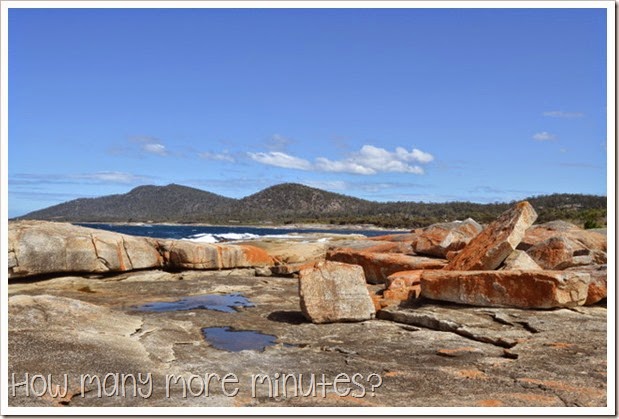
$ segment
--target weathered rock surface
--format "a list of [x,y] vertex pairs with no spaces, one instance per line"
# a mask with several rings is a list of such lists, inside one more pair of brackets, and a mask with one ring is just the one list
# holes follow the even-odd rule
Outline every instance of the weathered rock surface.
[[457,271],[476,270],[494,270],[514,251],[524,236],[526,231],[534,222],[537,217],[535,210],[528,202],[523,201],[504,213],[495,221],[490,224],[453,258],[444,269]]
[[[215,406],[280,407],[373,407],[384,414],[383,407],[484,406],[607,406],[607,317],[604,305],[543,311],[496,308],[478,308],[416,300],[417,306],[392,308],[377,315],[384,318],[355,323],[312,324],[299,311],[298,282],[276,277],[223,276],[227,271],[190,271],[178,273],[142,270],[103,278],[61,277],[43,281],[8,284],[9,301],[8,370],[20,382],[26,374],[53,374],[54,383],[68,372],[70,389],[64,398],[26,396],[24,387],[16,387],[16,395],[8,394],[8,406],[110,407],[114,406],[163,407]],[[315,376],[332,382],[338,374],[362,374],[358,381],[366,387],[364,396],[357,386],[341,383],[337,392],[331,387],[303,396],[291,390],[285,395],[269,396],[267,383],[257,385],[255,396],[251,391],[252,375],[284,374]],[[229,313],[203,309],[169,312],[139,312],[133,306],[160,301],[171,301],[202,294],[244,294],[255,306]],[[96,385],[88,385],[84,396],[80,395],[78,376],[89,373],[101,377],[113,373],[152,373],[153,390],[149,398],[113,395],[98,397]],[[251,350],[232,352],[218,349],[204,340],[201,328],[229,326],[237,330],[254,330],[277,337],[276,343],[263,351]],[[193,374],[203,377],[207,373],[236,375],[239,391],[233,398],[224,396],[220,380],[212,379],[209,395],[183,397],[181,384],[174,385],[166,398],[165,374],[189,377]],[[379,375],[382,382],[371,392],[371,384],[379,383],[377,375],[366,381],[371,373]],[[199,380],[194,380],[194,392],[199,388]]]
[[359,265],[363,268],[367,282],[372,284],[385,283],[389,275],[402,271],[422,269],[441,269],[446,265],[446,261],[440,259],[436,259],[425,257],[391,253],[378,253],[363,251],[356,251],[348,249],[338,249],[327,252],[327,260]]
[[299,242],[290,240],[272,239],[268,240],[260,239],[239,243],[262,249],[269,255],[275,259],[276,263],[281,264],[294,264],[311,262],[325,260],[327,248],[327,243],[323,242]]
[[163,266],[163,259],[157,250],[157,244],[154,240],[147,238],[128,236],[106,231],[86,228],[63,223],[29,221],[9,222],[9,253],[13,254],[8,278],[51,273],[76,272],[122,272],[136,269],[157,268]]
[[407,233],[393,234],[377,236],[371,237],[367,240],[382,241],[397,242],[401,242],[411,244],[418,238],[417,233]]
[[413,254],[411,243],[400,241],[374,240],[372,237],[367,239],[346,241],[330,245],[328,249],[329,252],[338,251],[359,251],[381,253],[394,253]]
[[228,269],[240,267],[268,266],[274,263],[273,259],[261,249],[247,245],[220,245],[197,243],[179,240],[157,240],[144,237],[138,237],[62,223],[34,221],[9,222],[9,278],[15,278],[46,274],[53,274],[77,272],[94,273],[123,272],[144,269]]
[[607,240],[606,235],[594,230],[586,230],[568,222],[560,220],[557,220],[530,227],[526,232],[518,248],[525,251],[534,246],[553,237],[565,237],[577,241],[585,248],[606,252],[607,246]]
[[599,250],[592,250],[586,247],[580,242],[569,237],[553,236],[531,247],[527,250],[527,254],[543,268],[553,270],[561,270],[575,266],[581,266],[593,264],[606,264],[606,252]]
[[584,305],[592,305],[606,298],[607,296],[607,265],[592,265],[568,268],[567,271],[583,272],[589,274],[591,279],[589,285],[587,299]]
[[583,305],[587,298],[590,276],[586,273],[562,271],[448,271],[423,271],[421,278],[421,295],[427,298],[444,301],[480,306],[535,308],[572,307]]
[[411,270],[407,271],[397,272],[391,275],[387,279],[387,283],[383,295],[385,299],[390,300],[405,301],[418,298],[421,293],[421,278],[422,270]]
[[482,231],[482,227],[469,217],[466,221],[457,221],[446,223],[439,223],[417,231],[417,238],[413,243],[413,248],[416,254],[445,258],[448,252],[453,251],[458,251],[465,247],[468,243]]
[[205,244],[179,240],[160,241],[159,243],[167,268],[179,270],[188,269],[227,269],[249,267],[257,267],[273,265],[274,261],[263,249],[248,245]]
[[367,288],[363,270],[358,266],[334,262],[320,262],[299,272],[299,293],[301,310],[308,319],[315,323],[347,322],[368,320],[375,316],[375,309]]
[[503,270],[540,270],[542,269],[526,252],[519,250],[514,250],[505,260],[502,265],[500,269]]

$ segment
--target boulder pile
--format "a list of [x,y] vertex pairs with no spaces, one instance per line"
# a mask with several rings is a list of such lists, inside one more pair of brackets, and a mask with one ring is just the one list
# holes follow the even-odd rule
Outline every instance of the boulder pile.
[[[462,222],[442,223],[401,235],[392,235],[373,238],[381,246],[355,246],[335,247],[328,250],[327,259],[362,266],[368,284],[382,283],[386,286],[372,296],[377,310],[390,306],[423,298],[477,306],[540,309],[589,305],[606,298],[606,237],[598,232],[588,231],[561,220],[539,225],[533,225],[538,215],[528,202],[520,202],[484,228],[471,219]],[[403,242],[408,244],[407,251],[401,252]],[[384,245],[387,242],[398,243],[397,247]],[[392,250],[381,253],[380,248]]]

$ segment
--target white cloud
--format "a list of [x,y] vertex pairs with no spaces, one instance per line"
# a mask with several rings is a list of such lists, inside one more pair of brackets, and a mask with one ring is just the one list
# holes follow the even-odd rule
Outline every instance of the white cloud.
[[69,178],[84,180],[89,180],[106,183],[117,183],[128,184],[132,183],[141,182],[148,179],[147,177],[136,175],[130,173],[114,171],[107,172],[100,172],[89,174],[84,174],[68,175]]
[[168,153],[165,146],[163,144],[155,143],[148,143],[141,146],[142,150],[148,153],[162,156],[166,156]]
[[348,173],[354,174],[369,175],[385,172],[424,174],[424,169],[418,165],[410,164],[415,162],[422,164],[430,162],[435,158],[430,154],[414,148],[411,152],[402,147],[397,147],[393,152],[382,148],[370,145],[364,145],[360,150],[349,154],[346,158],[339,160],[332,160],[325,157],[318,157],[313,164],[307,160],[279,152],[259,153],[248,153],[252,159],[261,163],[280,167],[327,172]]
[[532,137],[534,140],[539,141],[551,141],[556,139],[555,135],[545,131],[537,133],[535,133]]
[[147,136],[139,136],[130,138],[130,141],[134,143],[139,143],[141,151],[149,154],[153,154],[161,156],[168,156],[169,153],[165,145],[161,141],[156,138]]
[[420,163],[428,163],[434,160],[434,157],[430,154],[417,149],[413,149],[412,152],[409,152],[405,149],[401,147],[396,147],[396,153],[402,160],[409,161],[416,161]]
[[312,166],[310,162],[304,159],[292,156],[282,152],[274,152],[265,153],[261,152],[255,153],[247,153],[251,159],[260,163],[278,167],[302,170],[311,170]]
[[576,112],[554,111],[548,111],[543,113],[544,116],[559,118],[580,118],[584,116],[584,114],[580,112]]
[[198,154],[200,158],[206,159],[209,160],[222,161],[235,162],[235,161],[234,157],[226,152],[222,153],[203,152]]
[[318,170],[330,172],[340,172],[369,175],[384,172],[393,172],[402,173],[423,174],[424,170],[420,166],[408,164],[411,162],[428,163],[434,159],[433,155],[414,148],[411,152],[402,147],[397,147],[394,152],[389,151],[383,148],[370,145],[365,145],[358,151],[350,154],[347,158],[337,161],[333,161],[323,157],[316,159],[316,166]]
[[320,171],[331,172],[340,172],[347,173],[368,175],[378,173],[375,169],[359,164],[349,160],[341,161],[333,161],[323,157],[316,158],[315,168]]

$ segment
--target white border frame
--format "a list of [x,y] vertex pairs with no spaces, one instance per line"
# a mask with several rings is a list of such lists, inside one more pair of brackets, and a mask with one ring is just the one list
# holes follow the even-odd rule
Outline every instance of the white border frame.
[[[616,166],[615,124],[616,120],[615,85],[615,2],[610,0],[526,1],[513,0],[503,1],[377,1],[207,1],[21,1],[9,0],[0,3],[1,32],[0,125],[0,272],[2,279],[0,290],[1,320],[1,361],[8,360],[8,151],[8,11],[14,8],[325,8],[491,8],[495,9],[514,8],[601,8],[607,10],[607,142],[608,254],[611,258],[608,268],[608,278],[616,279],[616,261],[611,259],[616,255],[615,229],[616,209]],[[615,357],[616,353],[615,340],[615,282],[609,279],[608,284],[607,362],[607,407],[490,407],[375,407],[334,408],[314,407],[309,408],[279,407],[145,407],[76,407],[66,408],[8,407],[8,362],[1,362],[1,411],[3,415],[171,415],[378,415],[493,415],[615,415]]]

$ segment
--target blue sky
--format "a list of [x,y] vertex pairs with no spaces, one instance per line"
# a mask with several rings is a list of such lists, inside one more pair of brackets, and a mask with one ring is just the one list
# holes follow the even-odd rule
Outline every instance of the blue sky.
[[231,197],[243,197],[280,182],[295,182],[376,201],[400,200],[434,202],[465,200],[480,202],[507,201],[556,192],[606,195],[606,9],[10,9],[9,14],[9,128],[8,149],[9,217],[77,198],[126,192],[138,185],[180,183]]

